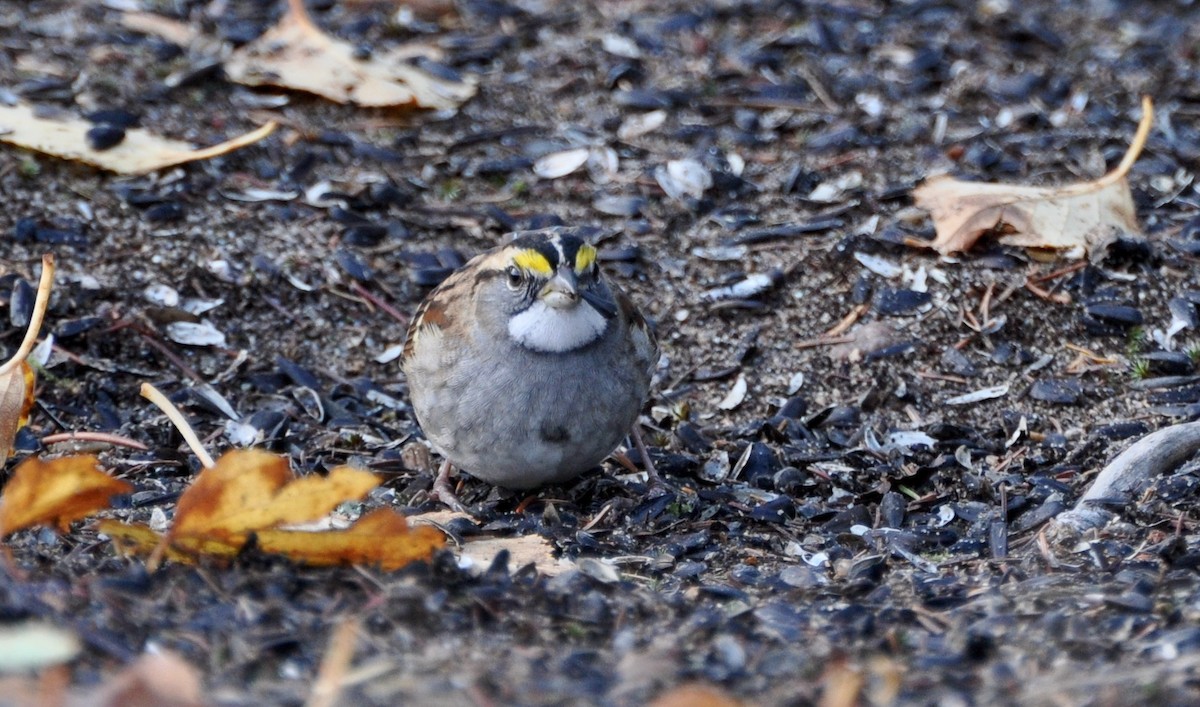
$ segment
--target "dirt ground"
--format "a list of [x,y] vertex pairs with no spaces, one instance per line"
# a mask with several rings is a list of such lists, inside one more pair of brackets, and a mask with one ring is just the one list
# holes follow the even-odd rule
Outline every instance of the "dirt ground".
[[[452,524],[459,537],[541,535],[553,543],[564,571],[549,577],[523,566],[461,567],[449,556],[398,572],[308,569],[251,552],[229,567],[168,565],[151,575],[82,522],[66,535],[24,531],[7,540],[22,576],[0,575],[0,623],[39,619],[76,632],[86,648],[70,669],[77,691],[92,690],[144,652],[172,650],[200,669],[211,704],[303,704],[334,627],[351,615],[363,623],[343,704],[645,704],[684,683],[715,685],[746,704],[1195,704],[1200,698],[1199,464],[1193,460],[1108,503],[1116,521],[1062,546],[1043,536],[1047,521],[1074,503],[1108,461],[1142,434],[1200,417],[1196,308],[1200,306],[1200,198],[1192,182],[1200,154],[1200,18],[1191,2],[649,2],[566,3],[490,0],[419,4],[415,19],[397,21],[391,2],[311,2],[320,26],[365,48],[419,41],[439,46],[446,67],[478,79],[479,93],[456,112],[371,111],[223,80],[220,48],[250,41],[280,16],[283,3],[143,2],[144,8],[186,20],[214,38],[205,54],[121,28],[120,4],[0,1],[0,96],[84,112],[114,108],[138,114],[143,128],[208,145],[277,119],[283,127],[262,143],[218,159],[133,179],[6,147],[0,153],[0,352],[16,350],[42,252],[54,252],[61,268],[46,327],[57,343],[16,457],[44,450],[40,438],[66,429],[114,432],[150,449],[100,448],[105,466],[137,488],[115,513],[144,521],[170,512],[199,463],[137,388],[149,380],[179,403],[213,452],[253,437],[309,474],[350,462],[387,475],[370,504],[434,511],[403,376],[388,350],[403,342],[406,316],[448,270],[516,230],[563,224],[593,228],[607,271],[654,319],[665,353],[645,415],[652,455],[675,492],[659,497],[614,461],[569,486],[541,489],[531,499],[464,477],[460,495],[481,521]],[[991,244],[948,258],[905,243],[934,236],[909,191],[929,174],[1046,185],[1097,178],[1120,161],[1139,120],[1141,95],[1155,100],[1154,131],[1130,178],[1141,228],[1082,264]],[[538,158],[583,146],[617,162],[550,179],[534,174]],[[694,159],[712,179],[700,197],[676,194],[666,164]],[[171,335],[171,322],[208,321],[225,343],[190,347]],[[857,348],[816,339],[853,313]],[[202,394],[205,382],[232,406],[237,423]],[[729,287],[757,275],[763,284],[732,296]],[[963,403],[955,398],[991,387],[994,396]],[[198,317],[183,310],[199,300],[213,306]]]

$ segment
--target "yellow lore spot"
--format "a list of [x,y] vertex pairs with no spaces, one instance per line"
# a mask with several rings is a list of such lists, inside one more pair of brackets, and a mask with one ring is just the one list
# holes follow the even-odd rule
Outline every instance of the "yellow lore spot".
[[575,261],[575,271],[581,274],[590,268],[595,262],[597,255],[596,249],[591,244],[582,244],[579,248],[576,254]]
[[526,249],[517,252],[513,258],[513,263],[523,270],[547,277],[552,275],[553,271],[547,258],[535,249]]

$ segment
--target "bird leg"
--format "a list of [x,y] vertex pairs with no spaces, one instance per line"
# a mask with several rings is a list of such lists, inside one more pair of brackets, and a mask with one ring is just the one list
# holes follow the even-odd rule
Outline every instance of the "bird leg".
[[431,490],[432,495],[454,511],[460,512],[471,515],[459,500],[453,490],[449,479],[452,466],[449,460],[445,460],[440,467]]
[[635,422],[632,431],[632,435],[635,445],[642,460],[643,464],[648,476],[648,483],[653,487],[664,489],[670,488],[663,480],[658,473],[650,457],[643,439],[640,432],[639,425]]

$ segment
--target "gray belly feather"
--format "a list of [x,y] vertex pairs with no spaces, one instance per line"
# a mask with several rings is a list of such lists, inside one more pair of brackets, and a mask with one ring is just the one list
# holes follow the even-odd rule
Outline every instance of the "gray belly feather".
[[[431,444],[457,467],[498,486],[520,489],[569,480],[600,463],[630,430],[648,392],[649,376],[646,364],[618,346],[610,335],[579,352],[545,355],[503,346],[475,357],[476,361],[469,369],[445,357],[435,362],[416,357],[408,363],[411,398],[418,420]],[[441,374],[416,376],[410,371],[419,366],[439,366]],[[412,381],[441,379],[446,382],[439,386],[417,386]],[[522,366],[512,366],[514,355],[523,358]]]

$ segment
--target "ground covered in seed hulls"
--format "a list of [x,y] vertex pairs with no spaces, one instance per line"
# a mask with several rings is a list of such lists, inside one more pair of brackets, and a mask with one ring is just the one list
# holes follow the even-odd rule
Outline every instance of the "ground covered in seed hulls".
[[[866,703],[1184,704],[1200,699],[1200,536],[1194,461],[1115,501],[1116,523],[1061,546],[1040,533],[1134,437],[1200,415],[1197,371],[1200,229],[1193,171],[1200,158],[1200,24],[1190,3],[1072,2],[635,2],[584,4],[466,0],[397,21],[390,3],[311,3],[320,24],[368,50],[414,40],[440,45],[447,69],[479,77],[479,94],[455,114],[370,111],[226,83],[212,58],[122,28],[116,3],[0,2],[0,90],[42,105],[132,112],[155,131],[207,145],[275,118],[285,127],[259,146],[148,178],[120,178],[7,147],[0,152],[0,346],[11,352],[20,341],[42,252],[56,252],[61,269],[47,323],[60,349],[40,382],[37,411],[17,445],[24,455],[57,430],[101,430],[143,441],[151,450],[104,449],[103,462],[138,488],[117,513],[142,519],[166,512],[199,467],[173,429],[136,392],[144,380],[170,393],[214,451],[255,439],[313,474],[348,461],[388,476],[370,502],[428,511],[430,478],[393,349],[406,328],[379,303],[408,314],[441,276],[513,230],[566,224],[594,229],[608,272],[655,320],[666,354],[646,414],[652,456],[675,492],[656,497],[619,463],[528,499],[466,478],[460,494],[481,520],[451,526],[460,536],[538,534],[551,540],[565,566],[552,578],[518,565],[462,569],[450,557],[400,572],[306,569],[252,552],[229,568],[169,565],[151,575],[82,523],[65,536],[25,531],[9,539],[15,566],[0,583],[0,620],[39,618],[76,631],[87,650],[71,667],[74,685],[98,685],[145,650],[170,649],[200,668],[214,704],[296,704],[306,699],[333,626],[350,614],[364,622],[345,704],[641,704],[685,682],[710,683],[751,704],[800,704],[857,695]],[[1095,178],[1116,164],[1134,132],[1142,93],[1156,101],[1154,132],[1130,179],[1144,233],[1127,236],[1082,266],[990,245],[951,260],[904,243],[934,234],[908,193],[922,177],[942,171],[986,181],[1056,184]],[[252,40],[278,17],[283,4],[178,2],[145,4],[234,45]],[[216,304],[199,316],[225,339],[214,346],[188,346],[170,333],[190,300]],[[582,146],[593,161],[565,177],[547,175]],[[239,415],[235,423],[198,386],[207,382]],[[836,346],[816,339],[857,312]]]

